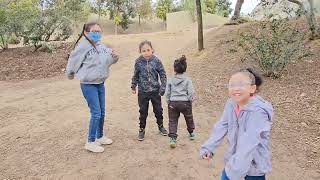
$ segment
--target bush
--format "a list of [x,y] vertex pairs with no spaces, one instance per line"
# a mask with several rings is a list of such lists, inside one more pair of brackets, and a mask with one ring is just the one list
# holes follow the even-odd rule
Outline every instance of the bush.
[[305,45],[304,41],[306,38],[306,33],[302,32],[297,29],[297,25],[291,23],[286,19],[282,20],[265,21],[255,24],[254,28],[247,29],[240,31],[239,45],[243,51],[244,55],[242,61],[252,60],[258,64],[262,70],[265,76],[276,78],[279,78],[287,68],[289,64],[293,62],[301,59],[306,56],[310,55],[310,51]]
[[226,17],[227,17],[231,14],[232,10],[231,5],[233,4],[228,0],[217,0],[216,5],[216,13],[221,16]]
[[127,30],[129,27],[129,22],[130,24],[129,17],[127,14],[123,13],[122,15],[122,19],[120,23],[119,23],[123,30]]
[[19,44],[20,42],[20,41],[16,35],[14,34],[12,34],[12,35],[8,37],[8,44]]
[[231,20],[231,21],[224,24],[225,25],[238,25],[246,23],[255,22],[255,20],[249,17],[247,17],[243,16],[245,17],[240,17],[235,20]]
[[50,43],[43,42],[45,43],[41,43],[41,48],[39,48],[39,51],[44,52],[53,53],[57,48],[58,47],[54,44]]
[[[14,44],[19,43],[17,38],[20,38],[24,45],[32,45],[35,47],[35,51],[41,47],[43,42],[48,42],[54,40],[65,40],[69,38],[72,33],[72,23],[76,24],[80,21],[87,19],[89,12],[88,8],[89,4],[84,0],[53,1],[18,0],[20,1],[6,1],[6,3],[2,3],[0,7],[0,45],[3,49],[7,48],[7,42]],[[13,32],[18,37],[10,37]]]
[[1,34],[0,35],[0,48],[3,50],[8,49],[8,46],[7,37]]

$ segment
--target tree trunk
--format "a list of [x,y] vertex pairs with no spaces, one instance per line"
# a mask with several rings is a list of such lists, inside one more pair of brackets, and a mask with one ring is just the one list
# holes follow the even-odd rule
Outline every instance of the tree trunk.
[[204,49],[203,34],[203,28],[202,17],[201,4],[200,0],[196,0],[197,17],[198,27],[198,50],[201,51]]
[[42,47],[42,44],[37,45],[35,44],[34,46],[35,48],[33,52],[36,52],[38,49]]
[[100,24],[101,12],[101,4],[99,4],[98,13],[98,21]]
[[240,14],[242,6],[242,5],[244,2],[244,0],[237,0],[236,6],[235,7],[234,14],[231,19],[232,20],[236,20],[240,18]]
[[312,34],[311,33],[311,38],[310,38],[311,40],[318,39],[320,38],[320,30],[317,24],[317,22],[314,12],[314,5],[313,0],[308,0],[308,1],[310,5],[310,9],[309,16],[310,20],[308,20],[310,28],[309,26],[309,28]]
[[139,27],[141,24],[141,16],[140,15],[138,16],[139,22]]
[[118,33],[118,26],[119,25],[115,24],[115,35],[119,34]]
[[304,6],[303,3],[298,0],[287,0],[290,2],[297,4],[305,15],[307,19],[309,27],[309,29],[311,32],[311,36],[310,38],[311,40],[318,39],[320,38],[320,31],[318,25],[317,27],[317,22],[315,17],[314,10],[313,0],[308,0],[310,7],[310,11],[308,12]]
[[1,41],[2,46],[1,44],[1,46],[3,50],[4,50],[8,49],[8,45],[3,36],[4,35],[0,35]]
[[164,31],[167,31],[167,24],[165,20],[163,20],[163,25]]
[[118,33],[118,22],[116,21],[118,21],[117,17],[118,15],[118,11],[116,10],[118,10],[115,6],[114,8],[114,12],[116,13],[113,14],[114,18],[115,26],[115,35],[119,34]]
[[114,18],[114,12],[112,11],[110,11],[109,16],[109,20],[113,20]]

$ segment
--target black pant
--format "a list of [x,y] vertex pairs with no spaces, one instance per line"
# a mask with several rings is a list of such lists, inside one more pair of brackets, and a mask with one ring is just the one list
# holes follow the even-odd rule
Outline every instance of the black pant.
[[159,127],[163,126],[163,110],[161,102],[161,97],[158,92],[139,92],[138,95],[138,101],[140,109],[139,108],[140,116],[139,118],[140,122],[140,128],[143,128],[143,130],[146,126],[146,121],[148,114],[149,103],[150,99],[153,106],[153,111],[157,120],[157,123]]
[[192,102],[186,101],[173,101],[168,104],[169,123],[169,137],[173,138],[177,138],[177,134],[178,120],[180,116],[180,112],[181,113],[184,115],[187,126],[187,129],[189,133],[192,133],[194,131],[195,127],[193,119],[192,108]]

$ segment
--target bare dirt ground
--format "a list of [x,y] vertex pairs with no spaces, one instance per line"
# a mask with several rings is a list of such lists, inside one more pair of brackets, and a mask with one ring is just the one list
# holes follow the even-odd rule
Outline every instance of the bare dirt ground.
[[[223,168],[223,152],[225,145],[220,148],[213,161],[205,161],[200,159],[198,153],[200,145],[208,138],[212,126],[217,120],[222,110],[226,96],[225,89],[220,85],[225,83],[232,68],[239,68],[238,55],[227,55],[226,49],[229,45],[221,42],[222,37],[232,31],[230,27],[226,27],[209,31],[206,36],[206,50],[201,54],[195,53],[196,35],[193,31],[174,33],[163,32],[146,34],[106,36],[104,41],[112,45],[121,58],[119,62],[112,67],[111,77],[106,81],[107,95],[107,112],[105,124],[105,132],[114,140],[114,144],[106,147],[106,151],[101,154],[92,154],[83,149],[86,140],[89,115],[89,111],[80,90],[79,82],[67,80],[61,73],[62,65],[66,63],[61,54],[44,54],[42,66],[35,68],[33,72],[40,68],[54,72],[44,76],[40,73],[26,73],[26,78],[15,78],[20,75],[12,75],[11,70],[7,68],[6,77],[2,67],[1,72],[0,91],[0,179],[102,179],[119,180],[123,179],[156,180],[183,179],[196,180],[219,179],[220,173]],[[268,179],[275,180],[320,180],[319,163],[319,94],[319,81],[315,79],[319,72],[319,61],[315,61],[307,65],[311,70],[307,72],[303,71],[305,66],[297,65],[297,70],[305,80],[296,81],[297,76],[293,72],[286,78],[277,81],[267,80],[262,93],[273,103],[276,110],[276,115],[272,137],[273,163],[273,171],[268,175]],[[153,42],[156,54],[164,62],[169,78],[172,74],[172,62],[184,52],[189,58],[188,72],[194,81],[198,98],[195,104],[194,113],[198,138],[195,142],[189,141],[184,120],[180,118],[178,146],[175,150],[169,148],[169,139],[159,135],[151,107],[147,124],[145,141],[137,142],[138,124],[138,112],[137,97],[130,92],[130,83],[135,58],[138,57],[138,43],[146,38]],[[1,62],[9,63],[7,52],[2,52],[1,57]],[[168,122],[166,105],[163,101],[165,123]],[[22,59],[32,59],[33,55],[25,55]],[[44,65],[49,61],[54,61],[48,66]],[[310,116],[306,116],[307,112],[311,112]],[[320,48],[318,44],[313,47]],[[315,153],[310,153],[311,148]]]

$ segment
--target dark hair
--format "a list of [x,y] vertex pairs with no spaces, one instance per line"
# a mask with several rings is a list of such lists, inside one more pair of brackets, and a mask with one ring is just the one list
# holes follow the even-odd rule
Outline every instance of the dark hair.
[[256,92],[259,92],[259,87],[262,85],[263,81],[262,77],[251,68],[245,68],[247,69],[242,69],[239,71],[238,72],[247,74],[248,76],[251,80],[251,85],[256,85],[257,89],[256,88]]
[[186,58],[185,55],[182,55],[180,58],[175,60],[174,63],[174,71],[179,74],[181,74],[185,72],[186,72],[187,66]]
[[92,27],[92,26],[97,25],[100,27],[100,24],[96,22],[89,22],[91,23],[86,23],[84,28],[85,32],[90,32],[90,31]]
[[139,51],[141,54],[141,50],[143,46],[147,44],[148,45],[152,48],[150,49],[153,49],[152,44],[150,41],[146,40],[144,41],[142,41],[139,45]]

